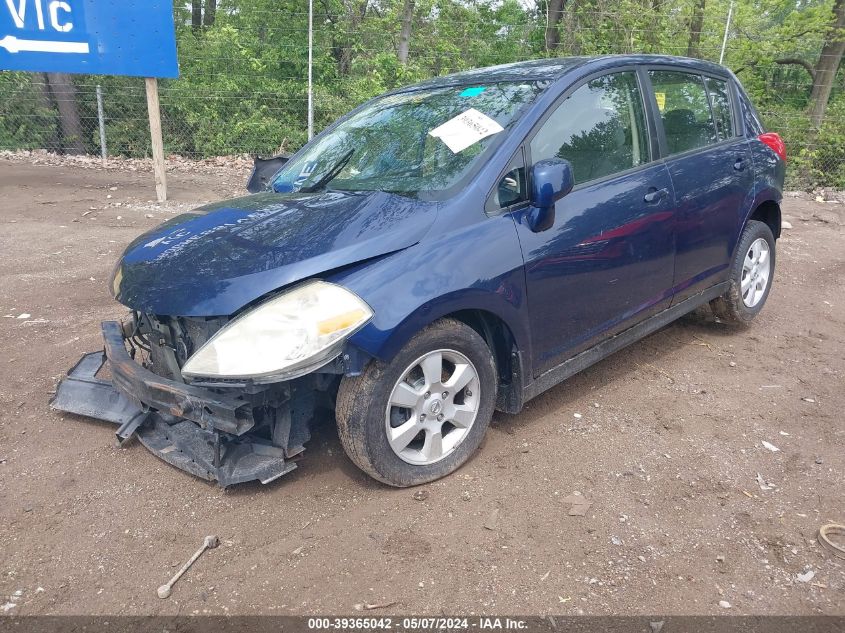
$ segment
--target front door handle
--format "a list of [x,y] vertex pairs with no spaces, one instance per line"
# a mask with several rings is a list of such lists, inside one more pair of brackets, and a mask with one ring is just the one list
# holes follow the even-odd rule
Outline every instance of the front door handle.
[[736,160],[734,164],[734,169],[737,171],[743,171],[745,167],[745,158],[740,156]]
[[668,189],[664,188],[658,190],[658,189],[652,187],[644,196],[644,201],[650,204],[658,202],[668,195],[669,193]]

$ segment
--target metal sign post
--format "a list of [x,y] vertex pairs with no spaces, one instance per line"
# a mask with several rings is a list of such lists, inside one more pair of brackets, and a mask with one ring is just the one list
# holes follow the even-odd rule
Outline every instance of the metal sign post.
[[178,69],[172,0],[146,0],[139,2],[120,0],[7,0],[0,3],[0,70],[118,75],[145,77],[146,82],[157,193],[160,202],[166,198],[164,159],[157,82],[155,78],[178,77]]

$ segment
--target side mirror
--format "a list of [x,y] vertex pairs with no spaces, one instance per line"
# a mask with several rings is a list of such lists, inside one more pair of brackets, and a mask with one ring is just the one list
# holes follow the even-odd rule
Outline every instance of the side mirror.
[[268,158],[255,157],[253,169],[247,184],[247,190],[251,193],[257,193],[265,190],[273,176],[280,170],[289,159],[289,155],[279,155]]
[[530,200],[532,207],[528,220],[530,228],[535,232],[547,230],[553,226],[555,217],[555,203],[569,193],[574,185],[574,178],[571,164],[566,159],[545,159],[536,163],[532,169]]

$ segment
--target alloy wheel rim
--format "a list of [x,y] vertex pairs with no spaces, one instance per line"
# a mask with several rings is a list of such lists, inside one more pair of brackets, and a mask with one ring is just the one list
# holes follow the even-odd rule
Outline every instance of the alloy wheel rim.
[[386,409],[385,427],[388,443],[395,454],[406,463],[417,465],[429,465],[440,461],[455,451],[469,434],[476,419],[480,401],[480,384],[476,368],[466,356],[454,350],[439,349],[421,356],[408,366],[392,389]]
[[771,256],[769,244],[764,238],[758,238],[750,245],[743,262],[740,290],[744,305],[749,308],[753,308],[762,300],[769,282],[771,270]]

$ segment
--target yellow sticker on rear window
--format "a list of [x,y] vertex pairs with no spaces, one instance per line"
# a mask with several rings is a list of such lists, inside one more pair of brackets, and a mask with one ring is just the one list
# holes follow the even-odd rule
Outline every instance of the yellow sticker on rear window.
[[655,92],[655,96],[658,107],[661,112],[664,111],[666,102],[666,93],[662,92]]

